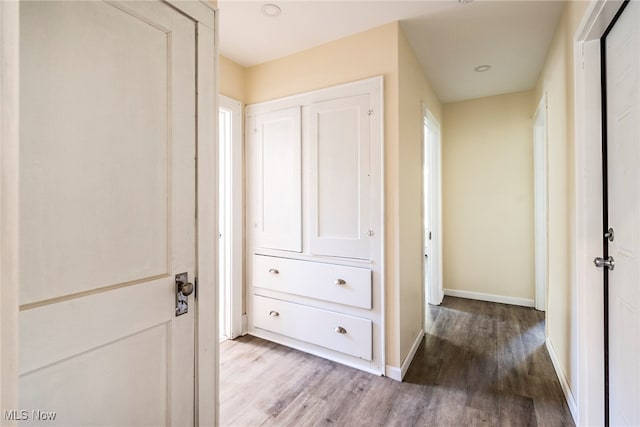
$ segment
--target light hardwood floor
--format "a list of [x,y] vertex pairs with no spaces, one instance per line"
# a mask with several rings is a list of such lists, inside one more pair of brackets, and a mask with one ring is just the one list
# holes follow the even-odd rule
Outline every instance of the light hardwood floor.
[[502,426],[574,426],[573,422],[544,343],[544,314],[528,308],[448,297],[441,306],[428,308],[429,321],[425,338],[402,383],[363,372],[254,337],[247,336],[220,344],[220,425],[225,426],[302,426],[315,425],[364,426],[461,426],[471,425]]

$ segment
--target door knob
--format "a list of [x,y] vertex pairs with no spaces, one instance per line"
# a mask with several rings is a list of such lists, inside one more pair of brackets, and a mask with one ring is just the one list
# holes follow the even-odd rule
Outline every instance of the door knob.
[[185,283],[181,282],[180,284],[179,282],[179,289],[181,293],[185,296],[188,296],[192,294],[194,290],[194,288],[193,284],[189,282]]
[[596,257],[594,260],[594,265],[597,267],[603,267],[607,268],[612,271],[615,267],[615,262],[613,257],[611,256],[610,256],[606,259],[600,257]]
[[188,296],[194,292],[195,288],[194,284],[189,282],[188,277],[188,273],[184,273],[176,274],[175,279],[175,305],[176,317],[188,313]]

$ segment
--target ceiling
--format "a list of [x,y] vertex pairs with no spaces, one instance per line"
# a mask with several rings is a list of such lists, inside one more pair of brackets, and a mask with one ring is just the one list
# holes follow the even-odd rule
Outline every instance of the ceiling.
[[[535,85],[564,5],[563,1],[480,0],[464,3],[454,0],[390,1],[368,0],[333,1],[327,0],[217,0],[220,11],[220,53],[246,68],[394,21],[399,21],[429,80],[441,101],[445,103],[532,89]],[[280,16],[270,17],[262,13],[262,5],[275,2],[282,10]],[[491,69],[480,74],[473,69],[483,64],[491,65]]]

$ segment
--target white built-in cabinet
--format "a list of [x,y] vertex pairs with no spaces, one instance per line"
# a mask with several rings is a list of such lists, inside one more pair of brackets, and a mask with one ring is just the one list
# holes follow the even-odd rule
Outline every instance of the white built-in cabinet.
[[247,264],[249,333],[374,373],[384,373],[383,211],[382,138],[382,76],[254,105],[247,106]]

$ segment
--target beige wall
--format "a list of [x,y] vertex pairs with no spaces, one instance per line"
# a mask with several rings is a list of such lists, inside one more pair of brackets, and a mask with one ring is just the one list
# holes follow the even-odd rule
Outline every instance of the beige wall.
[[548,106],[548,213],[549,238],[548,267],[547,328],[550,342],[554,349],[561,368],[575,396],[576,384],[578,372],[577,359],[577,326],[575,300],[575,278],[572,243],[575,239],[574,231],[575,169],[574,161],[575,153],[574,118],[573,36],[589,4],[585,0],[568,2],[555,35],[542,72],[535,90],[534,105],[546,94]]
[[[385,107],[387,111],[397,111],[397,63],[397,23],[391,23],[279,59],[248,68],[246,75],[246,84],[247,104],[251,104],[330,86],[380,75],[385,75]],[[397,123],[392,123],[387,120],[384,124],[389,126],[393,131],[397,131]],[[388,132],[384,136],[390,136]]]
[[238,64],[223,56],[219,56],[219,75],[220,81],[219,90],[221,94],[239,101],[244,105],[246,96],[245,87],[246,69]]
[[535,291],[534,284],[533,164],[531,107],[533,92],[522,92],[448,104],[444,105],[443,172],[443,234],[444,288],[449,289],[533,300]]
[[424,324],[424,294],[423,265],[424,261],[422,204],[423,200],[422,176],[423,154],[423,103],[440,123],[442,115],[442,108],[401,28],[398,39],[399,121],[399,186],[398,193],[399,231],[396,241],[398,253],[398,291],[400,351],[399,360],[404,361]]

